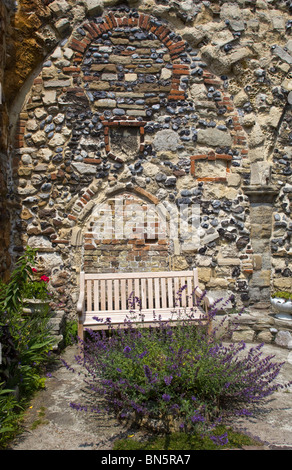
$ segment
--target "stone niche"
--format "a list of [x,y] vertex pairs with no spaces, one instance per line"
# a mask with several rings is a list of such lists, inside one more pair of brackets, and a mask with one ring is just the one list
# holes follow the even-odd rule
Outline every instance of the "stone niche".
[[196,166],[196,174],[197,178],[206,178],[210,177],[215,178],[226,178],[226,164],[222,161],[218,160],[220,161],[210,161],[212,162],[206,161],[197,161]]
[[124,161],[132,160],[136,157],[139,152],[140,144],[140,133],[138,128],[132,127],[111,127],[109,137],[110,147],[110,151],[116,156],[120,159]]
[[232,159],[231,155],[225,154],[217,154],[213,151],[209,151],[207,154],[197,155],[191,157],[191,169],[192,175],[196,177],[200,181],[214,181],[227,182],[227,177],[230,172],[230,162]]
[[155,205],[140,198],[133,194],[126,192],[107,199],[107,201],[100,204],[96,204],[86,224],[83,236],[84,257],[83,262],[84,271],[89,272],[144,271],[169,270],[170,243],[167,220],[163,218]]

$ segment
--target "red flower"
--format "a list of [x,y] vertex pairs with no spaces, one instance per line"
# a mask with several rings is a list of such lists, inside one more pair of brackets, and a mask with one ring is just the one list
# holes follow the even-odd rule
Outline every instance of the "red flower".
[[43,275],[42,275],[40,279],[45,282],[49,282],[49,278],[47,276]]
[[32,272],[37,273],[37,269],[36,268],[32,268]]

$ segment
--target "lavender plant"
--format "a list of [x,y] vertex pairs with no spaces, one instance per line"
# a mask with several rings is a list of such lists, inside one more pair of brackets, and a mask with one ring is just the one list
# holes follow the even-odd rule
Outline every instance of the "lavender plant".
[[[263,344],[251,348],[244,354],[246,347],[245,342],[224,344],[221,339],[217,337],[215,328],[209,335],[209,327],[216,314],[216,307],[198,322],[194,321],[191,314],[188,318],[179,320],[175,325],[157,319],[155,326],[143,327],[129,319],[122,327],[113,329],[108,318],[108,331],[96,332],[90,329],[82,346],[84,353],[76,358],[79,363],[83,365],[87,373],[86,380],[92,390],[105,398],[110,410],[114,411],[120,417],[134,417],[139,424],[154,420],[163,422],[165,431],[169,432],[175,422],[185,432],[210,430],[230,414],[250,414],[252,405],[257,404],[282,386],[274,382],[284,364],[273,362],[273,356],[263,357],[262,352]],[[71,403],[72,406],[80,410],[81,405]],[[135,303],[139,305],[139,300],[135,298]]]

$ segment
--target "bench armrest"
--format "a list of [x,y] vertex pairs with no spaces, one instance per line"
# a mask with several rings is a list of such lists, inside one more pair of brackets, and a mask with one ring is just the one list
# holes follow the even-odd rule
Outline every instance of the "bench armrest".
[[203,291],[198,287],[196,287],[195,292],[196,297],[202,297],[202,302],[206,309],[208,309],[213,306],[214,300],[211,296],[205,295],[203,297]]

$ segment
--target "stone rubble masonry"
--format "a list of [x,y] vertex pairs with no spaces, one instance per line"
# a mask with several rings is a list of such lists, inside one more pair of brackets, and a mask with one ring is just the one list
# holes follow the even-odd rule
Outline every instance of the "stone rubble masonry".
[[[40,21],[39,33],[50,50],[33,80],[23,102],[14,134],[10,134],[11,157],[9,198],[12,226],[11,252],[16,256],[27,242],[38,249],[40,260],[64,300],[65,310],[70,311],[76,296],[79,270],[84,267],[89,270],[166,269],[185,269],[198,266],[200,286],[211,292],[223,291],[233,293],[238,306],[253,304],[269,297],[270,288],[291,288],[291,166],[291,111],[286,107],[287,93],[292,86],[289,77],[291,51],[285,35],[291,28],[285,8],[278,12],[281,20],[286,20],[285,32],[274,19],[268,2],[258,2],[253,10],[245,1],[242,10],[238,5],[197,2],[188,9],[185,1],[178,7],[156,1],[137,1],[134,9],[110,2],[80,1],[78,6],[64,0],[50,2]],[[190,240],[188,232],[182,229],[177,239],[167,235],[159,240],[136,239],[123,241],[113,237],[101,240],[92,236],[91,225],[97,205],[111,201],[114,196],[132,200],[141,207],[150,204],[165,211],[174,219],[177,210],[191,211],[199,206],[200,218],[192,211],[187,224],[195,223],[200,243]],[[170,22],[173,12],[174,7],[177,16],[175,29]],[[70,295],[64,288],[70,285]]]

